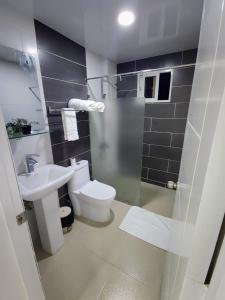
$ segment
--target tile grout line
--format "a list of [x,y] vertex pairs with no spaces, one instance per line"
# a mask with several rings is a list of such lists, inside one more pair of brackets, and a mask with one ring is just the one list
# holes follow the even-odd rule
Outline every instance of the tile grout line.
[[[177,134],[181,135],[185,135],[183,134],[186,132],[182,133],[169,132],[155,131],[150,131],[153,133],[158,133],[162,134],[160,133],[165,134],[163,133],[170,134],[174,134],[175,136],[175,134],[179,135]],[[151,132],[149,131],[144,131],[147,132]]]
[[[86,249],[87,249],[97,257],[101,260],[106,263],[110,266],[114,268],[118,271],[124,275],[129,276],[127,277],[131,278],[142,285],[142,286],[150,288],[149,287],[149,285],[143,281],[135,277],[134,275],[129,273],[125,271],[115,264],[109,261],[108,260],[97,253],[91,248],[84,243],[83,240],[81,242]],[[132,207],[129,205],[128,203],[129,207]],[[124,239],[124,237],[121,238]]]
[[[148,155],[143,155],[143,157],[150,158],[156,158],[158,157],[154,157],[150,155],[146,156]],[[169,159],[162,158],[158,158],[158,159],[167,161]]]
[[152,116],[150,119],[150,126],[149,131],[152,132],[152,122],[153,124],[152,120]]
[[175,118],[171,117],[173,118],[169,117],[162,118],[158,117],[152,117],[153,119],[162,120],[160,119],[166,120],[164,119],[173,120],[187,120],[187,118],[183,118],[185,117],[181,118],[173,117]]
[[169,159],[168,159],[167,171],[169,174]]
[[87,66],[79,63],[77,62],[62,56],[54,53],[52,52],[50,52],[46,50],[44,50],[40,48],[38,48],[38,51],[50,54],[51,55],[55,56],[63,60],[65,60],[75,64],[81,66],[85,68],[87,68]]
[[58,81],[66,83],[80,86],[87,87],[87,84],[77,83],[79,82],[69,81],[65,80],[56,78],[43,75],[42,74],[42,78],[52,80]]
[[64,194],[59,197],[59,200],[65,196],[68,195],[68,192]]
[[[88,150],[83,152],[79,154],[74,156],[75,158],[88,152],[91,152],[90,149]],[[66,158],[66,159],[61,161],[55,162],[57,164],[65,162],[71,158],[73,156],[68,157],[70,158]]]
[[[51,144],[52,147],[56,146],[67,143],[68,142],[70,141],[64,141],[60,143]],[[85,138],[90,137],[90,135],[85,136],[81,137],[80,136],[79,140]],[[75,142],[75,141],[74,140],[74,142]]]
[[142,156],[145,157],[150,158],[154,158],[162,160],[171,160],[169,161],[180,163],[181,161],[176,160],[168,158],[161,158],[149,155],[150,156]]
[[182,51],[181,54],[181,66],[183,63],[183,52],[185,51]]
[[184,148],[182,147],[176,147],[168,145],[164,145],[149,143],[143,143],[149,145],[162,147],[167,148],[173,148],[182,150]]
[[166,187],[166,183],[159,181],[148,178],[141,177],[144,179],[154,182],[164,184]]
[[150,170],[159,171],[160,172],[167,173],[171,174],[178,175],[178,173],[171,172],[164,170],[154,168],[146,167]]
[[172,85],[172,88],[176,88],[185,87],[192,87],[192,84],[185,84],[183,85]]

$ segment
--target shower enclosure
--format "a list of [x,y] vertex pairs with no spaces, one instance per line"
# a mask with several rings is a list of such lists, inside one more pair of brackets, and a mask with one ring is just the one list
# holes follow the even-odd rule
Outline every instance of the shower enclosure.
[[[93,178],[103,182],[112,186],[116,189],[117,193],[116,199],[134,205],[140,206],[141,171],[142,159],[142,148],[144,125],[144,111],[145,107],[144,98],[137,96],[137,74],[129,74],[131,75],[113,76],[109,76],[98,78],[88,79],[88,83],[89,97],[98,101],[102,101],[106,104],[104,113],[90,113],[90,128],[92,156],[92,168]],[[123,88],[129,84],[136,87],[133,91],[127,91]]]
[[[166,187],[167,181],[177,182],[178,178],[183,144],[183,138],[185,130],[191,88],[195,63],[134,72],[116,75],[91,78],[87,79],[89,98],[106,103],[104,113],[90,113],[91,152],[93,178],[113,186],[117,192],[116,199],[129,204],[140,206],[141,186],[141,172],[144,181]],[[145,139],[143,140],[145,119],[149,122],[145,129]],[[151,104],[147,107],[147,114],[145,118],[145,106],[146,102]],[[143,142],[146,147],[143,150]]]

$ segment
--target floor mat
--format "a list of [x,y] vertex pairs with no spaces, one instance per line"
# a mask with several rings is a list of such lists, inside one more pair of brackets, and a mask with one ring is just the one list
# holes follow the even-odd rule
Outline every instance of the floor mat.
[[119,227],[122,230],[130,234],[147,242],[160,248],[169,251],[169,243],[170,235],[172,228],[173,224],[173,220],[169,218],[151,212],[139,207],[133,206],[129,210]]

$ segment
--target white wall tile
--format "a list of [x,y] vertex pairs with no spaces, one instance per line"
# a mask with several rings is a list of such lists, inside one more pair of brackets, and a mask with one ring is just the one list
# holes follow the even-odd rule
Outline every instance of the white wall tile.
[[205,0],[205,6],[202,22],[198,52],[197,64],[201,64],[195,68],[196,69],[193,83],[191,99],[188,118],[190,122],[197,132],[201,135],[202,131],[206,108],[208,95],[210,89],[213,72],[215,55],[217,46],[218,36],[220,28],[220,21],[221,17],[223,0]]
[[[215,164],[215,159],[218,159],[221,153],[222,145],[219,139],[215,150],[212,146],[215,140],[215,131],[218,135],[218,117],[221,110],[221,103],[224,99],[225,55],[225,21],[224,0],[217,0],[213,1],[207,0],[205,2],[203,18],[201,29],[197,63],[202,64],[197,66],[195,72],[188,118],[188,124],[186,129],[184,147],[182,158],[177,195],[174,208],[174,218],[183,222],[181,232],[174,233],[171,240],[172,246],[186,245],[190,249],[188,258],[180,257],[175,260],[169,254],[169,262],[170,270],[175,269],[175,276],[167,282],[167,289],[170,290],[170,300],[185,299],[198,299],[193,297],[201,294],[201,286],[193,281],[189,282],[188,276],[195,280],[203,283],[210,258],[210,254],[215,241],[220,221],[216,219],[216,211],[220,202],[218,199],[215,206],[213,206],[213,199],[216,191],[210,188],[214,179],[214,186],[218,185],[221,178],[216,177],[216,172],[222,168],[219,162],[217,168]],[[207,246],[210,234],[211,236],[211,247]],[[221,219],[221,214],[217,211],[218,218]],[[192,240],[188,240],[188,236],[192,236]],[[211,220],[210,214],[215,217]],[[205,182],[207,178],[207,187]],[[220,195],[220,199],[224,196]],[[192,252],[192,244],[194,248]],[[189,290],[192,286],[193,290]]]
[[178,188],[180,196],[180,211],[178,217],[177,215],[177,219],[181,221],[185,221],[186,216],[189,203],[189,198],[192,186],[192,182],[196,163],[200,140],[196,133],[191,126],[189,122],[188,121],[186,129],[184,144],[180,171],[179,178]]

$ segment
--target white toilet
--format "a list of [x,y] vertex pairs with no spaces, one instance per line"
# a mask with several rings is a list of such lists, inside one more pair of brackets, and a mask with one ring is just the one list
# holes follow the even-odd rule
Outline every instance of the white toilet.
[[74,210],[75,215],[84,217],[94,221],[101,222],[106,222],[110,220],[110,209],[112,201],[115,199],[116,192],[114,188],[110,186],[97,181],[98,180],[91,181],[89,171],[88,161],[84,160],[77,162],[75,165],[67,167],[74,170],[74,174],[68,183],[68,190],[69,194]]

